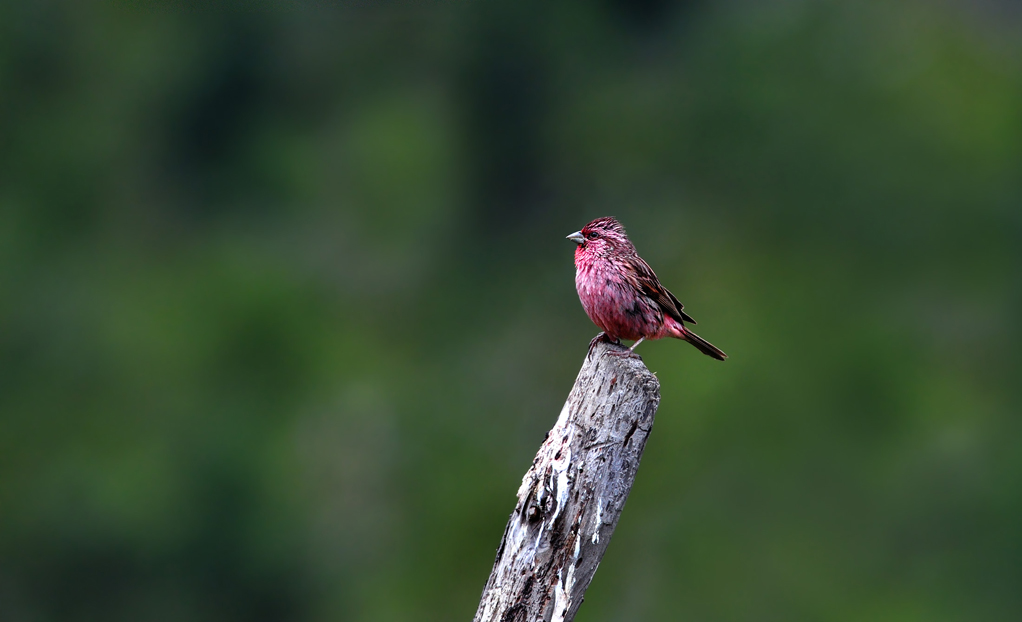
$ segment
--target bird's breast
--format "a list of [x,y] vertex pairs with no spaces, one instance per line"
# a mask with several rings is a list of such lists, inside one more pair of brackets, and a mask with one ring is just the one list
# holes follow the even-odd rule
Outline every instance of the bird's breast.
[[592,321],[611,336],[629,339],[636,339],[657,333],[663,322],[662,312],[649,298],[633,288],[619,269],[611,262],[603,260],[577,263],[576,286],[583,308]]

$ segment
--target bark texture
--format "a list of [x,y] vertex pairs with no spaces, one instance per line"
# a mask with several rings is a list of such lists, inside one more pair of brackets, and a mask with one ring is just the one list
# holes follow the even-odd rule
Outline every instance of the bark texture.
[[480,622],[572,621],[607,547],[633,483],[660,398],[659,383],[638,356],[617,356],[626,348],[599,342],[588,355],[557,421],[538,452],[518,491],[518,503],[508,522],[474,620]]

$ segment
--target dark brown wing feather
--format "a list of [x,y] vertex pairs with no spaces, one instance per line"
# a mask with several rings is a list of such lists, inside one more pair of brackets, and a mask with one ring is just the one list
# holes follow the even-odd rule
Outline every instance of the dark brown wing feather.
[[693,324],[697,323],[693,318],[683,311],[684,305],[668,290],[662,285],[649,265],[638,255],[633,255],[625,260],[631,269],[628,273],[628,278],[634,287],[657,303],[660,308],[670,316],[679,321],[685,321]]

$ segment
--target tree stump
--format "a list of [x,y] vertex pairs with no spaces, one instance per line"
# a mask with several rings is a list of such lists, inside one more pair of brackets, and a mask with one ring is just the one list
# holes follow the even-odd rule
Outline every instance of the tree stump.
[[510,517],[497,552],[495,563],[474,618],[475,622],[564,622],[573,620],[589,584],[605,552],[631,488],[660,399],[658,381],[637,355],[629,355],[623,346],[599,342],[590,350],[556,423],[539,450],[518,491],[518,503]]

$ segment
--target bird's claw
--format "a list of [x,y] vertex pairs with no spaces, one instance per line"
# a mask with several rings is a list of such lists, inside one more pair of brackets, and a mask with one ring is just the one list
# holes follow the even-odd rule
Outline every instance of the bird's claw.
[[[587,355],[587,360],[591,358],[594,349],[599,342],[604,342],[616,345],[621,345],[620,339],[611,339],[606,332],[601,332],[593,338],[590,343]],[[609,353],[622,356],[626,354],[632,354],[632,351],[626,349],[625,352],[621,352],[614,350],[608,350]]]
[[641,360],[641,356],[629,348],[625,348],[621,350],[608,350],[606,354],[617,356],[625,358],[637,358]]

